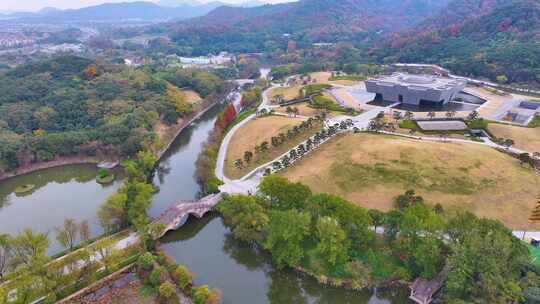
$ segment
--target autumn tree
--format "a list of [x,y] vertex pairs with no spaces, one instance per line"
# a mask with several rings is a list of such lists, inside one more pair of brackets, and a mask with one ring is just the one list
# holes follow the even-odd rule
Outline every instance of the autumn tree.
[[224,111],[219,114],[217,119],[215,123],[215,127],[220,130],[223,130],[227,128],[234,120],[236,116],[236,110],[233,104],[229,104],[224,110]]
[[166,303],[170,303],[171,300],[175,297],[176,297],[176,289],[174,285],[170,282],[163,282],[159,287],[158,291],[160,299]]
[[168,84],[167,87],[166,91],[166,95],[169,101],[173,104],[175,108],[177,113],[181,116],[183,116],[189,113],[191,109],[191,105],[187,102],[187,99],[184,93],[178,88],[172,85]]
[[84,76],[89,79],[94,78],[97,74],[97,66],[93,64],[86,67],[83,72]]

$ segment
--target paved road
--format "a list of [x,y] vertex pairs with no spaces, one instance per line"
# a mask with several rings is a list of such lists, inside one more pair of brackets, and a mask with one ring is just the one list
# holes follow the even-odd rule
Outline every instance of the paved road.
[[[251,180],[232,180],[226,177],[224,173],[224,164],[228,147],[235,133],[249,122],[256,117],[256,114],[252,114],[236,125],[226,134],[221,144],[219,149],[215,171],[215,176],[225,183],[220,188],[221,192],[234,193],[242,193],[246,194],[255,192],[261,177]],[[279,106],[269,104],[271,103],[267,93],[272,89],[281,85],[273,84],[262,93],[262,101],[258,109],[258,111],[262,109],[266,109],[268,110]]]

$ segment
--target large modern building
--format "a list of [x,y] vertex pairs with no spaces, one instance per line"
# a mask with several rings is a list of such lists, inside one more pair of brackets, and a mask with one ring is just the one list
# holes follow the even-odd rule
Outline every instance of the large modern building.
[[392,75],[366,81],[366,87],[368,92],[376,94],[375,100],[382,100],[390,102],[399,102],[416,106],[427,105],[442,105],[453,100],[455,95],[464,89],[466,82],[464,81],[438,77],[429,75],[415,75],[396,73]]

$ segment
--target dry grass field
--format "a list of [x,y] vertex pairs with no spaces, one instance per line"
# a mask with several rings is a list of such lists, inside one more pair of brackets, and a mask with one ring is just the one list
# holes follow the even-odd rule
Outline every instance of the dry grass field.
[[249,165],[244,164],[244,168],[239,169],[234,166],[234,161],[238,159],[243,159],[244,152],[249,150],[255,154],[254,150],[255,146],[260,144],[265,141],[271,142],[271,137],[276,136],[280,133],[287,133],[288,130],[300,124],[305,119],[299,118],[276,116],[265,116],[267,117],[257,118],[249,122],[235,133],[228,148],[224,169],[226,176],[230,178],[240,178],[257,167],[276,158],[312,135],[323,127],[315,123],[313,128],[288,141],[284,144],[275,148],[270,145],[269,151],[255,156]]
[[446,211],[468,210],[480,216],[500,220],[512,228],[535,228],[527,220],[540,192],[540,177],[536,175],[528,168],[520,166],[518,161],[493,149],[479,145],[467,144],[422,142],[398,137],[367,134],[349,134],[335,138],[281,174],[293,181],[299,181],[309,186],[313,191],[334,193],[365,207],[387,210],[393,207],[393,198],[409,189],[413,189],[431,204],[441,203]]
[[[323,110],[313,108],[309,106],[307,102],[297,104],[291,105],[292,108],[298,108],[300,117],[301,116],[314,117],[314,116],[319,115],[322,111]],[[286,107],[281,107],[274,110],[276,110],[276,112],[286,114]]]
[[300,90],[302,86],[294,86],[290,87],[277,87],[272,89],[268,92],[268,96],[271,101],[275,96],[280,94],[283,95],[283,99],[286,101],[294,99],[298,97],[300,93]]
[[514,140],[516,148],[531,152],[540,152],[540,128],[530,128],[508,125],[495,123],[491,123],[488,125],[488,129],[495,137],[502,138],[509,138]]
[[347,86],[351,86],[359,83],[359,82],[348,80],[344,80],[330,81],[329,78],[333,75],[329,72],[316,72],[310,74],[311,78],[316,80],[317,83],[335,85],[335,84]]
[[186,98],[186,101],[191,104],[196,103],[202,100],[202,99],[198,93],[192,90],[184,90],[182,91]]

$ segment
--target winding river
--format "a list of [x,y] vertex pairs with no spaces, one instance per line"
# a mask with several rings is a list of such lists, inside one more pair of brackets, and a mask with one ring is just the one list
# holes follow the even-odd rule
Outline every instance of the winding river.
[[[286,270],[277,270],[272,267],[268,254],[260,250],[245,245],[236,241],[217,215],[210,215],[200,220],[191,220],[179,230],[167,234],[162,241],[162,248],[180,263],[185,265],[196,275],[195,284],[208,284],[212,287],[222,289],[224,304],[291,303],[331,303],[335,304],[350,303],[408,303],[406,291],[401,289],[382,291],[353,292],[324,286],[317,283],[314,279]],[[121,184],[121,178],[109,186],[102,186],[96,183],[95,178],[97,172],[94,166],[67,166],[40,171],[10,179],[0,183],[0,233],[15,234],[28,227],[41,232],[48,232],[51,243],[50,253],[54,253],[62,249],[54,239],[54,227],[60,225],[65,217],[81,220],[86,219],[91,223],[92,233],[95,237],[102,232],[96,217],[97,208],[110,194],[115,192]],[[154,196],[153,205],[150,211],[152,216],[157,216],[174,201],[193,199],[199,195],[200,188],[194,178],[195,162],[222,106],[216,106],[180,134],[162,160],[155,174],[154,184],[159,187],[159,192]],[[19,196],[13,193],[16,186],[33,183],[37,187],[30,193]]]

